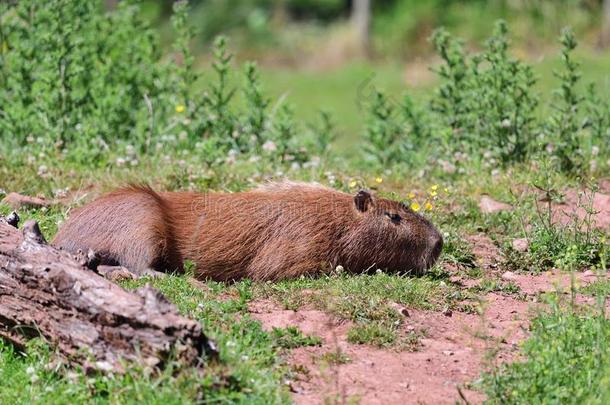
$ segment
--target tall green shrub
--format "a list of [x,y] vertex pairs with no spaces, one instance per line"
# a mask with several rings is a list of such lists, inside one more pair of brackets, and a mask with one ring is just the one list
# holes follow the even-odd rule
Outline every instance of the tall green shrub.
[[116,10],[106,12],[100,0],[82,2],[66,0],[0,2],[0,143],[4,147],[38,153],[41,148],[49,156],[103,164],[109,150],[125,148],[130,155],[154,153],[156,149],[167,153],[183,150],[209,165],[223,162],[228,155],[269,153],[278,162],[309,160],[309,152],[302,148],[301,135],[288,106],[280,101],[272,112],[268,110],[271,100],[263,94],[255,64],[246,65],[244,86],[245,112],[237,99],[242,84],[234,80],[233,58],[223,37],[216,38],[213,50],[212,77],[205,87],[189,46],[196,32],[188,23],[188,2],[179,0],[173,7],[172,26],[176,32],[169,56],[159,49],[157,34],[141,19],[137,1],[120,1]]

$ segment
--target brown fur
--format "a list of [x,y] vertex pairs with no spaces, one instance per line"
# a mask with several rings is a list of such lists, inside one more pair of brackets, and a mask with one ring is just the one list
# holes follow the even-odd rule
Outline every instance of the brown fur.
[[121,264],[138,273],[149,268],[160,271],[181,270],[183,258],[195,262],[197,277],[219,280],[232,280],[246,277],[259,280],[274,280],[327,272],[340,265],[352,272],[363,272],[374,268],[420,272],[430,267],[436,260],[442,247],[442,236],[431,223],[400,203],[376,197],[365,191],[351,195],[313,184],[284,182],[271,184],[243,193],[211,193],[205,194],[181,192],[156,193],[147,187],[132,187],[121,189],[101,197],[77,211],[60,230],[53,243],[70,251],[93,249],[109,262]]

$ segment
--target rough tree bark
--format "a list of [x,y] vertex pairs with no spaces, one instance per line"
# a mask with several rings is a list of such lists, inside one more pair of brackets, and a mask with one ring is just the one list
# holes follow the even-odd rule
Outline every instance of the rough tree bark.
[[93,254],[76,256],[54,248],[46,243],[35,221],[26,222],[21,232],[16,227],[18,217],[0,218],[0,336],[21,348],[32,337],[44,337],[67,362],[84,366],[86,370],[96,370],[122,372],[126,365],[134,362],[154,367],[162,367],[169,358],[180,361],[187,365],[200,365],[201,355],[216,357],[216,350],[203,333],[199,323],[179,315],[178,310],[156,290],[148,285],[131,293],[95,273],[96,261]]

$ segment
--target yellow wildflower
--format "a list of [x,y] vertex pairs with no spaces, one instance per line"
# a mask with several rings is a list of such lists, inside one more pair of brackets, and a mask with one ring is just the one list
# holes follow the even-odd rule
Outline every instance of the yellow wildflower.
[[438,184],[435,184],[430,187],[430,188],[432,191],[436,191],[438,188],[439,187]]
[[413,199],[417,196],[412,192],[410,193],[409,193],[407,197],[412,200]]
[[376,177],[375,180],[376,183],[381,184],[383,181],[384,180],[380,177]]
[[433,209],[433,205],[429,202],[426,202],[424,206],[426,211],[431,211]]
[[182,104],[178,104],[175,108],[176,113],[183,113],[185,110],[185,106]]
[[437,194],[437,191],[432,191],[428,194],[431,194],[429,195],[433,197],[437,196],[438,192]]
[[349,187],[352,188],[353,188],[357,186],[357,181],[355,180],[353,180],[349,182]]
[[448,193],[449,191],[447,187],[446,187],[443,189],[445,193]]
[[413,202],[410,207],[413,211],[418,212],[421,208],[421,207],[417,202]]

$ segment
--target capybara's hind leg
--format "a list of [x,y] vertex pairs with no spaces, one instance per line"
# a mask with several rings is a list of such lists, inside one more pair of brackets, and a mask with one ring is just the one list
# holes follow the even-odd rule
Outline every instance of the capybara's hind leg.
[[106,195],[76,211],[60,229],[52,244],[71,252],[92,250],[96,252],[104,264],[124,266],[136,275],[143,275],[149,270],[161,272],[182,270],[182,259],[175,245],[171,220],[167,214],[167,210],[161,197],[149,188],[141,187],[130,187]]

